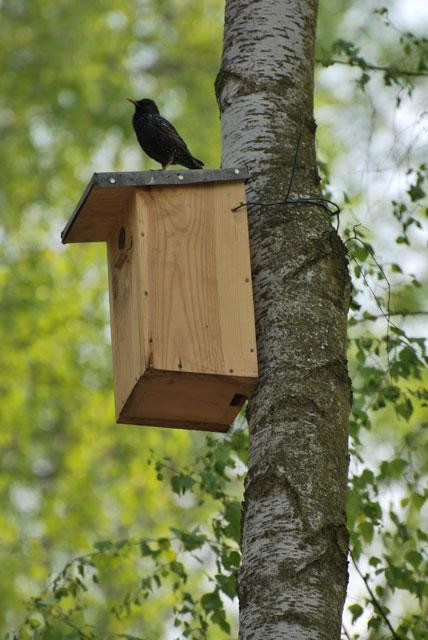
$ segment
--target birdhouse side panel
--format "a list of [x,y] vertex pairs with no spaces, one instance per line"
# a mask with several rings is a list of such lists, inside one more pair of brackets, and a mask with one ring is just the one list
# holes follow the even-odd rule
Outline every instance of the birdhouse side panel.
[[125,403],[145,369],[145,348],[144,327],[140,321],[141,315],[141,299],[144,294],[140,276],[140,246],[138,240],[138,223],[134,205],[131,199],[125,216],[112,232],[107,242],[110,308],[116,414],[119,415]]

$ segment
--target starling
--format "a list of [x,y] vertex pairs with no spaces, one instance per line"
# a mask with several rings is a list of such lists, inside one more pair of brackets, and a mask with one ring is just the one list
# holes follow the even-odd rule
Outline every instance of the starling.
[[144,151],[147,155],[161,164],[164,171],[170,164],[178,164],[186,167],[190,169],[200,169],[205,164],[192,156],[186,144],[171,123],[161,116],[158,108],[155,102],[150,99],[133,100],[129,98],[127,99],[135,105],[135,112],[133,116],[133,126],[139,143]]

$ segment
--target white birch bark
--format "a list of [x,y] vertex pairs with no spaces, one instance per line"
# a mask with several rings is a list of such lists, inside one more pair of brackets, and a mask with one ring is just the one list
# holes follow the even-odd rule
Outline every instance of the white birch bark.
[[[347,541],[345,501],[348,462],[347,443],[347,424],[351,395],[346,366],[346,324],[350,287],[343,246],[331,224],[328,213],[319,207],[290,205],[273,207],[249,206],[253,278],[257,329],[260,382],[249,406],[250,440],[249,465],[243,509],[242,538],[242,564],[239,577],[240,640],[334,640],[340,637],[341,617],[347,582]],[[290,197],[320,195],[315,158],[315,124],[313,118],[313,69],[317,0],[227,0],[223,58],[215,87],[222,117],[223,167],[247,166],[251,175],[247,190],[247,200],[272,202],[286,198],[298,135],[302,138]]]

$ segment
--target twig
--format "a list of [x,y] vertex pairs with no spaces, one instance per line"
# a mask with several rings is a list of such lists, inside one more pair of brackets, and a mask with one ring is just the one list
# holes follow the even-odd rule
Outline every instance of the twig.
[[356,562],[354,558],[352,553],[350,553],[350,557],[357,572],[363,581],[369,594],[373,604],[378,610],[381,616],[391,633],[394,640],[403,640],[397,634],[391,624],[382,606],[374,594],[368,582],[367,578],[363,575]]
[[342,628],[345,635],[348,640],[352,640],[351,637],[343,623],[342,624]]
[[[399,316],[403,317],[423,315],[428,315],[428,310],[418,310],[414,311],[390,311],[389,316]],[[384,318],[386,314],[383,313],[379,314],[370,314],[370,317],[357,319],[359,322],[370,321],[374,321],[381,318]]]
[[390,330],[390,326],[397,328],[395,324],[391,322],[390,304],[391,292],[391,285],[382,266],[377,260],[373,251],[370,246],[360,238],[357,235],[355,230],[359,225],[355,225],[353,228],[354,236],[353,236],[344,241],[345,246],[349,241],[354,240],[360,242],[370,254],[375,264],[381,273],[387,285],[387,298],[386,313],[379,303],[375,294],[368,281],[365,273],[358,261],[354,256],[350,256],[360,268],[364,282],[372,294],[375,301],[382,315],[386,320],[387,324],[386,342],[387,362],[388,373],[390,376],[390,361],[389,352]]
[[417,77],[421,76],[423,77],[428,76],[428,72],[410,71],[394,67],[382,66],[366,62],[360,64],[356,61],[352,60],[347,61],[343,60],[333,59],[325,60],[317,59],[316,62],[326,67],[336,64],[360,68],[362,70],[366,70],[379,71],[389,73],[392,75],[403,76],[413,76]]

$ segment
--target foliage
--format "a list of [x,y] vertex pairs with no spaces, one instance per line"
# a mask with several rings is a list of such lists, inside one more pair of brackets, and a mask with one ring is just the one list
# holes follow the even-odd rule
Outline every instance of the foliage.
[[401,31],[393,24],[386,6],[373,10],[373,15],[381,16],[385,25],[398,35],[398,40],[393,48],[394,60],[388,60],[383,64],[375,64],[369,61],[361,54],[360,47],[354,42],[340,38],[335,41],[329,51],[324,53],[319,62],[325,67],[336,64],[343,64],[358,68],[361,72],[356,84],[362,89],[371,80],[371,71],[381,72],[385,86],[395,85],[407,90],[410,95],[418,77],[428,76],[428,38],[420,37],[409,31]]
[[[351,557],[353,565],[366,587],[364,602],[348,606],[354,623],[370,608],[367,626],[373,638],[381,637],[386,627],[394,638],[422,640],[428,637],[426,618],[428,607],[428,575],[427,534],[423,529],[424,524],[422,515],[428,499],[427,477],[428,441],[428,421],[424,418],[428,404],[427,376],[428,358],[425,338],[409,336],[395,321],[395,309],[400,310],[398,315],[412,313],[410,309],[394,306],[400,302],[391,295],[391,278],[404,272],[399,264],[391,263],[388,275],[375,256],[373,248],[364,238],[364,233],[358,228],[345,230],[345,239],[354,273],[354,294],[350,322],[350,353],[355,361],[353,377],[354,400],[350,420],[353,462],[348,505],[348,519],[351,537]],[[407,198],[400,202],[391,202],[391,213],[399,223],[396,244],[410,244],[408,229],[413,225],[420,229],[423,210],[424,190],[428,175],[425,165],[421,165],[417,170],[408,172]],[[408,424],[387,459],[377,459],[375,467],[371,469],[364,457],[361,435],[372,428],[380,413],[381,420]],[[359,301],[369,289],[380,314],[368,312]],[[397,599],[393,596],[399,590],[407,608],[397,616]],[[367,325],[376,324],[382,319],[386,327],[385,333],[367,329]],[[411,275],[409,287],[417,292],[422,285]],[[375,293],[376,281],[385,284],[383,295]],[[365,569],[360,569],[360,562],[364,563]]]
[[[122,569],[128,562],[135,567],[134,588],[124,590],[108,603],[106,616],[120,621],[120,632],[112,632],[109,637],[141,639],[150,636],[123,632],[136,609],[143,606],[150,595],[158,595],[167,589],[173,593],[172,623],[181,637],[196,640],[206,639],[209,627],[215,625],[229,636],[230,625],[226,618],[224,599],[234,599],[236,592],[236,574],[240,561],[239,545],[240,527],[240,495],[230,494],[243,469],[247,441],[241,425],[222,441],[214,436],[207,437],[205,451],[196,459],[193,468],[176,469],[170,456],[157,461],[152,454],[147,464],[154,464],[158,480],[162,482],[168,478],[172,492],[179,496],[192,495],[193,499],[203,502],[212,497],[217,512],[209,527],[196,526],[190,530],[171,528],[171,534],[156,538],[127,538],[115,543],[108,540],[95,542],[93,551],[70,560],[52,580],[44,594],[33,598],[28,602],[28,615],[16,631],[9,633],[6,637],[16,640],[34,635],[48,639],[59,637],[79,638],[91,640],[99,637],[96,627],[85,620],[89,592],[111,578],[110,569]],[[196,598],[189,588],[189,573],[212,564],[214,569],[206,577],[208,590]],[[105,628],[111,628],[106,619]],[[220,637],[218,630],[214,637]]]
[[[2,246],[0,252],[1,413],[0,456],[0,560],[0,628],[10,639],[108,638],[153,639],[170,634],[191,639],[232,637],[234,631],[235,589],[239,558],[239,529],[242,477],[245,472],[247,435],[242,416],[228,436],[191,437],[183,432],[113,426],[104,256],[97,247],[75,247],[64,252],[58,243],[59,231],[92,170],[150,168],[135,150],[125,96],[148,93],[156,98],[198,156],[215,166],[218,150],[218,121],[212,85],[221,51],[221,0],[171,0],[93,3],[37,0],[0,2],[1,67],[9,72],[0,74],[0,123],[5,161],[0,176]],[[348,251],[354,286],[349,339],[349,358],[354,387],[354,402],[350,421],[352,461],[348,509],[354,582],[363,588],[349,603],[343,631],[348,638],[419,640],[427,639],[428,595],[427,533],[424,529],[427,498],[428,424],[426,420],[428,362],[424,339],[408,330],[403,320],[423,312],[423,279],[407,273],[405,250],[420,243],[428,179],[426,164],[418,163],[406,170],[404,196],[392,196],[382,224],[393,229],[398,255],[389,265],[378,254],[383,241],[374,228],[341,221],[341,233]],[[385,8],[368,17],[383,22],[385,44],[376,62],[342,31],[332,3],[320,16],[321,64],[357,67],[359,95],[366,95],[379,75],[399,106],[403,89],[412,95],[427,71],[426,39],[396,28]],[[358,205],[357,197],[343,195],[347,209]],[[331,142],[331,136],[321,147],[321,155]]]

